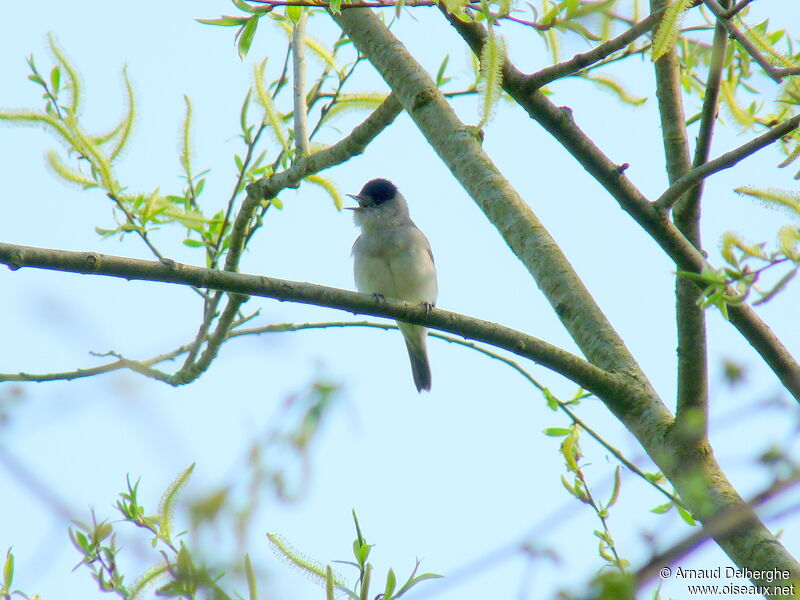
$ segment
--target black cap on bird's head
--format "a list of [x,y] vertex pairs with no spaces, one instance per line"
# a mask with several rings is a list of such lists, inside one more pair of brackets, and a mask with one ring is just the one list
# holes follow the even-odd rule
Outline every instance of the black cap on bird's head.
[[365,184],[358,195],[346,194],[357,201],[359,205],[358,207],[348,207],[354,210],[381,205],[387,201],[392,200],[398,194],[398,189],[393,183],[386,179],[381,178],[377,178],[371,180]]

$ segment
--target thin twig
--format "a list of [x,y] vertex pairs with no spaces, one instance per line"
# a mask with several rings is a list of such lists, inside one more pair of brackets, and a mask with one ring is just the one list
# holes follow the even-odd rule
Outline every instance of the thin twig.
[[728,32],[762,68],[771,79],[778,83],[782,82],[783,78],[787,76],[800,74],[800,67],[788,67],[782,68],[773,66],[760,50],[736,27],[726,15],[726,10],[715,0],[703,0],[703,2],[715,16]]
[[741,146],[693,169],[670,186],[653,204],[660,210],[667,212],[684,193],[703,180],[713,174],[731,167],[761,149],[771,144],[800,127],[800,115],[796,115],[783,123],[772,128],[766,132]]
[[738,13],[755,0],[741,0],[733,6],[728,10],[725,11],[724,16],[729,19]]
[[602,44],[587,52],[577,54],[570,59],[548,67],[525,77],[525,86],[530,91],[540,88],[557,79],[574,74],[593,64],[598,62],[627,46],[645,33],[651,30],[664,11],[653,13],[617,37]]

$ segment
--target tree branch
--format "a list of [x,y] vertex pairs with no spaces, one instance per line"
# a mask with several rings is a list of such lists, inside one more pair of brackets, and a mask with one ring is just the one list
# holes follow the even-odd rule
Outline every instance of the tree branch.
[[730,168],[759,150],[771,144],[800,127],[800,114],[772,128],[766,132],[733,150],[694,168],[667,188],[653,204],[660,210],[669,210],[680,198],[683,194],[714,173]]
[[[678,329],[678,366],[676,424],[689,443],[698,437],[706,440],[708,432],[708,374],[707,335],[704,309],[698,303],[702,296],[702,292],[695,283],[684,277],[676,276],[676,318]],[[712,137],[718,111],[720,86],[727,47],[727,35],[723,26],[718,22],[715,27],[711,56],[692,167],[696,168],[708,162]],[[698,250],[702,250],[700,221],[701,211],[701,201],[704,179],[687,191],[676,205],[672,215],[674,224]],[[674,183],[676,178],[670,178],[670,184]]]
[[293,26],[291,45],[292,49],[293,79],[294,129],[296,148],[296,157],[301,158],[309,153],[309,142],[307,118],[306,86],[305,34],[308,12],[303,10],[297,23]]
[[[702,290],[692,281],[676,274],[675,283],[675,314],[678,345],[677,352],[677,406],[688,409],[681,414],[686,418],[681,421],[679,428],[687,443],[694,443],[706,439],[708,414],[707,399],[708,364],[705,313],[697,301],[702,297]],[[691,170],[685,114],[682,99],[681,66],[675,46],[653,63],[656,85],[656,95],[658,104],[668,181],[672,184]],[[673,215],[675,226],[697,250],[701,250],[700,225],[700,206],[698,202],[691,202],[684,196]],[[663,12],[668,4],[667,0],[650,0],[651,12]]]
[[[526,112],[557,140],[606,190],[658,244],[676,264],[680,270],[701,273],[704,268],[712,268],[705,258],[677,229],[666,217],[662,208],[666,202],[651,203],[623,173],[624,169],[610,160],[580,128],[575,122],[570,109],[557,107],[539,91],[530,93],[525,90],[524,76],[514,65],[507,61],[504,67],[503,87]],[[729,306],[729,317],[731,322],[766,362],[792,396],[800,402],[800,365],[777,337],[747,304]],[[731,166],[743,158],[792,131],[800,125],[800,114],[742,147],[691,171],[672,186],[659,200],[668,196],[674,201],[699,180],[713,173]],[[465,24],[446,14],[451,24],[466,41],[474,53],[479,53],[487,33],[480,24]]]
[[[556,107],[540,92],[526,92],[523,75],[511,62],[505,61],[503,88],[538,122],[561,143],[577,160],[653,238],[682,269],[700,272],[706,264],[704,257],[644,196],[623,174],[624,169],[612,162],[576,124],[569,109]],[[619,412],[613,404],[608,407],[636,437],[650,456],[675,486],[696,517],[702,521],[710,520],[721,511],[745,504],[716,462],[707,443],[687,446],[671,430],[672,420],[665,421],[659,413],[662,405],[653,391],[647,398],[643,390],[639,390],[640,409]],[[800,577],[800,565],[750,510],[748,518],[738,529],[715,538],[718,543],[738,565],[754,569],[786,568],[795,577]],[[800,367],[777,338],[746,305],[730,307],[731,321],[756,349],[793,395],[800,400]],[[479,54],[487,34],[482,25],[476,23],[464,24],[442,10],[450,22],[475,53]]]
[[[800,483],[800,473],[796,472],[785,479],[779,480],[752,498],[743,507],[733,507],[719,514],[701,528],[664,551],[653,557],[636,571],[636,587],[640,588],[656,577],[663,568],[676,562],[694,550],[707,540],[735,530],[743,525],[750,517],[752,509],[767,502]],[[769,581],[761,581],[762,585],[772,586],[776,585],[781,586],[800,586],[800,582],[795,577],[789,580],[783,579],[777,579]],[[792,595],[788,597],[796,598],[798,596]]]
[[654,24],[663,13],[663,9],[653,13],[617,37],[602,44],[585,53],[576,54],[570,59],[542,69],[525,77],[527,90],[531,92],[550,83],[555,80],[574,74],[622,49],[653,28]]
[[[77,273],[100,275],[133,280],[180,284],[218,290],[228,293],[262,297],[340,309],[357,314],[366,314],[391,318],[446,331],[495,346],[532,360],[559,373],[600,397],[607,397],[617,385],[615,376],[560,348],[531,336],[498,324],[436,308],[432,309],[422,305],[388,299],[376,300],[374,296],[319,285],[196,267],[171,261],[149,261],[92,253],[73,252],[0,243],[0,264],[6,264],[13,270],[23,267],[30,267]],[[184,382],[175,380],[167,382],[176,385]]]
[[716,0],[703,0],[704,3],[728,32],[762,68],[768,76],[778,83],[782,82],[783,78],[788,76],[800,74],[800,67],[790,67],[782,68],[773,66],[764,55],[747,37],[747,36],[734,26],[727,14],[726,8],[722,7]]

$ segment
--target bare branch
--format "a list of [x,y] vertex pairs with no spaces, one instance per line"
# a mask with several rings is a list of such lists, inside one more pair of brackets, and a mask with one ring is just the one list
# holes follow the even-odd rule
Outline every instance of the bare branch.
[[[319,285],[196,267],[170,261],[149,261],[99,254],[47,249],[0,243],[0,262],[15,270],[23,266],[77,273],[101,275],[126,279],[190,285],[236,294],[264,297],[340,309],[354,313],[388,317],[450,332],[495,346],[532,360],[563,375],[600,397],[606,397],[618,388],[617,377],[560,348],[531,336],[504,326],[436,308],[430,309],[424,305],[387,299],[377,301],[374,296]],[[166,380],[147,365],[127,361],[127,367],[175,385],[183,382],[175,379]]]
[[771,144],[800,127],[800,115],[796,115],[741,146],[695,168],[675,182],[654,202],[654,206],[660,210],[669,210],[684,193],[713,174],[731,167],[761,149]]
[[576,54],[570,59],[548,67],[525,77],[527,90],[533,91],[548,84],[557,79],[574,74],[604,59],[628,45],[653,28],[655,24],[663,13],[663,9],[650,15],[617,37],[602,44],[585,53]]

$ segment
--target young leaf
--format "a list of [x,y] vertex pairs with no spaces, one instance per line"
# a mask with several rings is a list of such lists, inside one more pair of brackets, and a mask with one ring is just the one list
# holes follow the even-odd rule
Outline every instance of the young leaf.
[[383,595],[383,598],[390,599],[392,598],[392,595],[396,586],[396,577],[393,570],[390,568],[387,575],[387,579],[386,584]]
[[245,554],[244,565],[244,569],[248,586],[248,592],[249,600],[257,600],[258,595],[257,592],[256,578],[250,561],[249,554]]
[[570,434],[571,432],[570,428],[554,427],[543,429],[543,433],[548,436],[555,437],[562,437]]
[[444,77],[449,60],[449,54],[447,54],[442,61],[436,75],[436,84],[438,88],[444,85],[452,79]]
[[223,15],[222,17],[215,19],[194,19],[198,22],[203,24],[227,27],[242,25],[248,21],[248,17],[239,17]]
[[249,18],[239,31],[237,49],[241,59],[245,58],[250,48],[256,32],[259,19],[257,15]]

